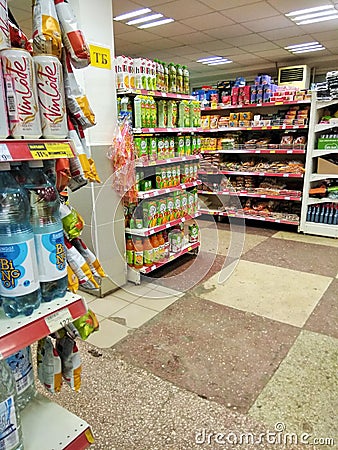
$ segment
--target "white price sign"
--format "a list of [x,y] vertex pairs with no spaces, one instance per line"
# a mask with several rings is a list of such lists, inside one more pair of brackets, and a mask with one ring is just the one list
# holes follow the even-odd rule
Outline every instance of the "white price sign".
[[5,144],[0,144],[0,162],[4,162],[9,161],[13,159],[10,153],[7,145]]
[[46,317],[45,318],[45,322],[50,331],[50,333],[52,333],[62,328],[68,324],[73,321],[73,319],[70,313],[68,308],[64,308],[64,309],[58,311]]

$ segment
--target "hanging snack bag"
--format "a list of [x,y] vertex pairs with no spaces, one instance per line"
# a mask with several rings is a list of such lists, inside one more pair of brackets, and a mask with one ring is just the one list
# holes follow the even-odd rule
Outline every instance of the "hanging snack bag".
[[82,239],[78,238],[72,241],[72,243],[79,252],[84,258],[88,264],[92,272],[95,279],[99,280],[103,277],[105,277],[105,273],[100,263],[97,258],[93,253],[85,244]]
[[7,0],[0,0],[0,24],[1,22],[0,31],[0,50],[2,49],[9,48],[11,47],[10,42],[10,33],[9,26],[8,13],[8,9]]
[[94,278],[89,266],[83,257],[65,236],[66,255],[67,253],[67,261],[73,271],[79,280],[79,285],[84,288],[90,290],[98,289],[99,286]]
[[78,237],[81,233],[83,229],[84,225],[84,221],[80,215],[76,210],[65,203],[60,203],[60,214],[63,226],[64,232],[69,239],[71,240]]
[[84,129],[89,128],[95,125],[95,116],[90,106],[87,98],[79,84],[78,84],[72,69],[69,56],[65,50],[62,51],[62,60],[64,75],[64,81],[67,107],[69,110],[71,117]]
[[[10,36],[10,39],[11,47],[21,48],[27,50],[31,55],[33,52],[33,47],[31,43],[29,42],[27,37],[20,28],[19,28],[13,23],[9,20],[8,20]],[[1,0],[0,0],[0,4],[2,3]]]
[[76,293],[78,291],[79,287],[79,282],[77,277],[69,265],[67,265],[68,283],[68,288],[72,293]]
[[62,46],[61,35],[61,31],[55,7],[53,0],[33,0],[33,48],[36,55],[44,54],[53,55],[59,58],[61,57],[61,50]]
[[86,67],[90,64],[90,52],[83,33],[78,26],[76,17],[68,1],[66,0],[54,0],[55,5],[58,18],[61,26],[63,43],[69,53],[71,61],[74,67],[78,69]]
[[74,390],[78,392],[81,386],[81,373],[82,369],[80,355],[76,344],[74,340],[66,334],[65,336],[60,339],[57,339],[56,344],[56,349],[61,359],[62,369],[62,375],[64,379],[70,387]]
[[87,145],[86,139],[84,133],[83,127],[79,124],[76,128],[76,130],[79,136],[82,146],[83,147],[88,159],[90,169],[88,173],[86,174],[89,181],[94,182],[101,183],[101,181],[98,175],[95,164],[94,160],[91,157],[90,151]]
[[99,329],[99,323],[97,318],[94,312],[89,309],[86,314],[82,316],[78,319],[73,322],[73,324],[76,328],[81,338],[81,339],[86,340],[91,334]]
[[6,100],[5,91],[4,80],[2,76],[2,67],[1,58],[0,61],[0,139],[5,139],[10,135],[9,126],[7,112]]
[[62,371],[61,360],[54,346],[51,338],[48,336],[38,341],[37,352],[37,369],[38,377],[40,381],[45,387],[49,392],[54,393],[61,391],[62,381]]
[[69,188],[74,191],[87,184],[87,179],[89,178],[90,168],[90,164],[86,154],[79,136],[72,123],[68,117],[68,138],[72,139],[74,146],[76,155],[70,159],[70,165],[71,179],[69,183]]

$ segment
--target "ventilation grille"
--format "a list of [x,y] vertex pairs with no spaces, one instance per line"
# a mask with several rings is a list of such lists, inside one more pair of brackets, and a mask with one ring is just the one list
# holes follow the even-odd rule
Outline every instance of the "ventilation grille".
[[306,65],[299,65],[297,66],[293,66],[283,67],[279,68],[278,75],[278,85],[291,86],[296,87],[300,89],[308,89],[310,80],[310,68]]
[[294,67],[296,68],[285,69],[281,69],[280,74],[280,81],[281,83],[285,83],[297,81],[302,81],[304,77],[304,67]]

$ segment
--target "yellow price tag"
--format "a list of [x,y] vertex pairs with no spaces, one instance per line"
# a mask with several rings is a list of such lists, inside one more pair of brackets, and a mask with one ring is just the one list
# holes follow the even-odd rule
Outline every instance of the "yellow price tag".
[[87,440],[90,444],[93,444],[95,442],[94,439],[92,432],[90,428],[89,428],[85,430],[85,436]]
[[50,158],[73,158],[74,156],[71,147],[69,143],[60,143],[54,142],[56,143],[46,143],[45,146]]
[[35,159],[40,160],[47,159],[49,158],[49,154],[48,151],[44,150],[31,150],[31,154],[34,160]]
[[112,65],[111,62],[111,52],[110,48],[94,45],[90,44],[89,46],[90,50],[91,62],[91,66],[103,69],[106,69],[111,70]]

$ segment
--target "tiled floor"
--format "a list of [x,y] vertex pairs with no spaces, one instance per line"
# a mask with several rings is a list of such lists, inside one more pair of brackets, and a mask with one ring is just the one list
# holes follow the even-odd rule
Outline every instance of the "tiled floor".
[[[72,392],[66,390],[57,400],[92,424],[96,440],[93,448],[100,450],[140,450],[241,449],[338,449],[337,413],[338,409],[338,240],[300,235],[288,229],[281,231],[278,227],[260,228],[251,225],[240,231],[236,224],[214,223],[209,219],[201,222],[202,247],[198,257],[185,257],[145,278],[140,286],[130,284],[103,299],[86,296],[88,304],[100,317],[100,330],[80,345],[83,357],[83,388],[74,401]],[[275,441],[266,439],[265,433],[275,432]],[[315,444],[314,438],[321,438],[324,445]],[[240,443],[239,435],[250,440]]]

